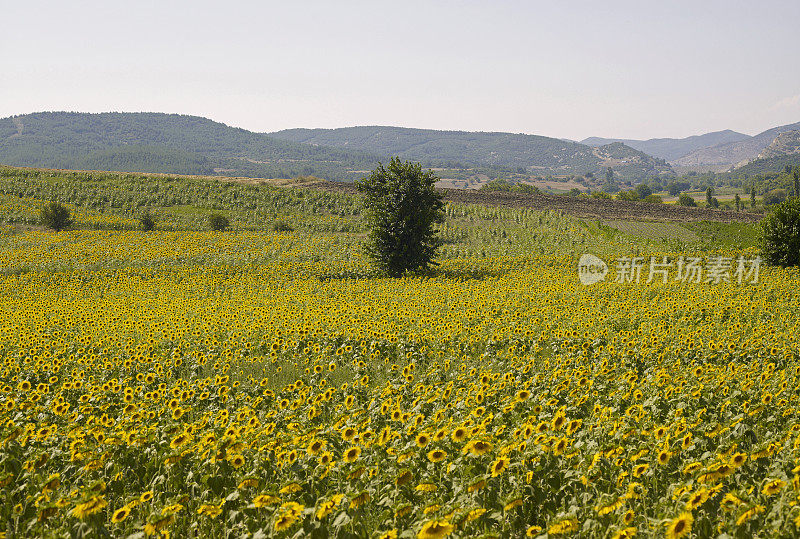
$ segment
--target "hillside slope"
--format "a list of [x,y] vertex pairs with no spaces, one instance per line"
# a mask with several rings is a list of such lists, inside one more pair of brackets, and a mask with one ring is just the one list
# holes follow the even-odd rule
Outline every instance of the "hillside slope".
[[637,150],[668,161],[673,161],[697,150],[714,146],[742,141],[750,138],[750,136],[730,130],[725,130],[682,138],[655,138],[646,140],[626,139],[613,139],[598,137],[590,137],[580,142],[595,147],[617,142],[621,142]]
[[650,175],[672,174],[672,170],[666,162],[623,145],[597,149],[580,143],[536,135],[489,132],[444,131],[383,126],[361,126],[335,129],[293,129],[270,133],[273,137],[293,142],[359,150],[381,155],[398,155],[402,158],[417,160],[432,166],[460,168],[488,166],[493,167],[505,167],[533,174],[573,174],[600,173],[606,166],[613,166],[618,176],[643,178]]
[[157,113],[105,113],[97,114],[50,112],[0,119],[0,163],[11,165],[81,169],[88,168],[150,172],[166,172],[190,174],[224,172],[230,175],[272,177],[288,177],[313,174],[334,179],[348,179],[348,171],[369,168],[375,165],[377,158],[361,152],[299,144],[232,127],[200,117]]
[[800,131],[788,131],[778,135],[758,156],[758,159],[765,159],[791,155],[800,153]]
[[716,165],[734,165],[754,159],[781,133],[800,129],[800,122],[769,129],[745,140],[723,144],[707,148],[700,149],[678,159],[672,163],[679,166]]

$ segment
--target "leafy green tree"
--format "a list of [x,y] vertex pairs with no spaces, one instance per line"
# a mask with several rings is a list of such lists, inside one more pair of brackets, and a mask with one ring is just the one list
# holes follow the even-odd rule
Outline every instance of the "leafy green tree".
[[794,168],[793,172],[794,188],[794,197],[800,197],[800,164]]
[[436,224],[444,221],[443,201],[435,189],[435,183],[438,179],[432,171],[423,172],[420,163],[402,162],[395,156],[386,168],[382,163],[367,177],[355,182],[359,192],[363,193],[365,212],[370,231],[366,247],[367,254],[377,268],[393,278],[406,272],[426,269],[432,264],[440,244],[436,234]]
[[41,210],[40,213],[41,220],[43,225],[57,232],[63,230],[73,224],[73,221],[69,210],[63,205],[57,202],[53,201],[44,206]]
[[155,229],[155,221],[153,217],[149,211],[145,211],[139,218],[140,223],[144,231],[151,231]]
[[737,212],[740,212],[741,210],[741,198],[739,194],[737,193],[735,196],[735,207]]
[[756,203],[756,189],[754,185],[752,185],[750,191],[750,202],[751,208],[754,208]]
[[673,182],[671,182],[667,187],[667,192],[672,196],[677,196],[680,192],[681,191],[680,187],[677,183]]
[[763,201],[765,206],[779,204],[787,199],[787,193],[785,189],[773,189],[764,194]]
[[764,219],[761,224],[760,236],[761,248],[761,255],[766,263],[783,267],[800,266],[800,197],[794,197],[777,205]]
[[227,229],[229,225],[229,221],[228,218],[221,214],[217,213],[214,213],[209,216],[209,224],[210,228],[214,231],[223,231]]
[[635,189],[638,194],[640,199],[645,199],[653,193],[652,189],[646,184],[643,183],[638,185]]
[[692,207],[696,207],[697,205],[695,201],[689,194],[685,193],[681,193],[678,200],[678,204],[682,206]]

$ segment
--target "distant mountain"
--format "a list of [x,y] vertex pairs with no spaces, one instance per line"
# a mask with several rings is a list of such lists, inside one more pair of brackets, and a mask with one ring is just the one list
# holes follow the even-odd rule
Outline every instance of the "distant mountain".
[[741,141],[731,142],[697,150],[673,161],[673,165],[684,166],[711,165],[732,165],[743,164],[758,157],[761,152],[774,141],[781,132],[800,130],[800,122],[773,128]]
[[402,158],[420,161],[430,166],[453,168],[486,167],[503,167],[531,174],[548,175],[599,173],[611,165],[620,177],[634,177],[643,179],[648,176],[674,173],[667,163],[624,145],[595,148],[580,143],[542,136],[494,132],[443,131],[382,126],[361,126],[335,129],[291,129],[268,134],[279,139],[299,143],[359,150],[378,155],[397,155]]
[[197,174],[223,173],[232,176],[261,177],[290,177],[313,174],[330,179],[353,179],[359,175],[349,171],[370,169],[377,164],[378,157],[361,152],[299,144],[232,127],[200,117],[155,113],[104,113],[100,114],[45,112],[0,119],[0,164],[41,167]]
[[714,146],[742,141],[750,138],[750,136],[730,130],[725,130],[677,139],[673,138],[657,138],[645,140],[627,139],[612,139],[597,137],[589,137],[580,143],[595,147],[615,142],[621,142],[637,150],[668,161],[674,161],[697,150]]
[[634,180],[675,173],[666,162],[620,143],[614,143],[594,148],[580,143],[535,135],[413,129],[394,127],[359,127],[336,129],[293,129],[270,134],[255,133],[199,117],[157,113],[91,113],[45,112],[0,119],[0,164],[56,168],[133,171],[277,178],[313,175],[332,180],[354,180],[394,155],[421,162],[424,166],[439,168],[442,178],[480,178],[584,175],[590,173],[601,176],[609,166],[618,178]]
[[781,133],[758,155],[757,159],[765,159],[778,157],[800,153],[800,131],[795,130]]

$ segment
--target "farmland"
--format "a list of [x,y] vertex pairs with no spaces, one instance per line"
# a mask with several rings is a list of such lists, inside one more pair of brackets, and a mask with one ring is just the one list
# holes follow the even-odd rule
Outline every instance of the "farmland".
[[[800,526],[800,353],[799,272],[765,267],[754,282],[606,281],[583,287],[576,277],[577,257],[590,252],[614,264],[617,257],[755,258],[753,219],[714,212],[655,215],[646,221],[631,221],[639,204],[603,202],[612,210],[571,214],[506,198],[448,198],[439,266],[429,274],[390,279],[376,275],[360,252],[365,230],[358,197],[351,192],[182,178],[3,169],[0,179],[0,303],[2,518],[7,536],[366,537],[581,536],[585,537],[794,536]],[[65,202],[77,220],[74,229],[56,233],[38,226],[38,208],[51,198]],[[230,218],[230,231],[209,232],[206,218],[214,211]],[[143,210],[155,216],[157,231],[136,230]],[[671,207],[655,211],[699,211]]]

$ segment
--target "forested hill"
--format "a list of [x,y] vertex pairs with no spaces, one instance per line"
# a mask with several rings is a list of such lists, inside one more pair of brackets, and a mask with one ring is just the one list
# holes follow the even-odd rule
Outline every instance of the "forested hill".
[[0,119],[0,164],[37,167],[237,176],[274,178],[313,175],[332,180],[353,180],[395,155],[441,169],[438,173],[445,178],[477,178],[481,181],[515,174],[519,178],[595,174],[604,176],[608,167],[612,168],[616,177],[638,180],[674,173],[667,163],[619,143],[594,148],[579,143],[535,135],[411,129],[394,127],[360,127],[329,130],[294,129],[270,134],[255,133],[200,117],[157,113],[88,113],[44,112]]
[[299,144],[274,138],[198,117],[173,114],[149,113],[102,113],[98,114],[51,112],[31,114],[0,119],[0,163],[11,165],[60,168],[199,174],[221,173],[232,176],[267,177],[291,177],[311,174],[332,179],[347,179],[355,176],[347,171],[369,169],[377,163],[378,157],[361,152]]
[[270,136],[294,142],[361,150],[380,155],[398,155],[403,158],[416,160],[435,166],[451,168],[486,167],[505,167],[534,174],[581,174],[602,172],[605,167],[612,166],[621,177],[638,177],[642,179],[648,176],[673,173],[667,163],[626,146],[617,144],[596,149],[580,143],[542,136],[496,132],[445,131],[384,126],[361,126],[335,129],[292,129],[271,133]]

